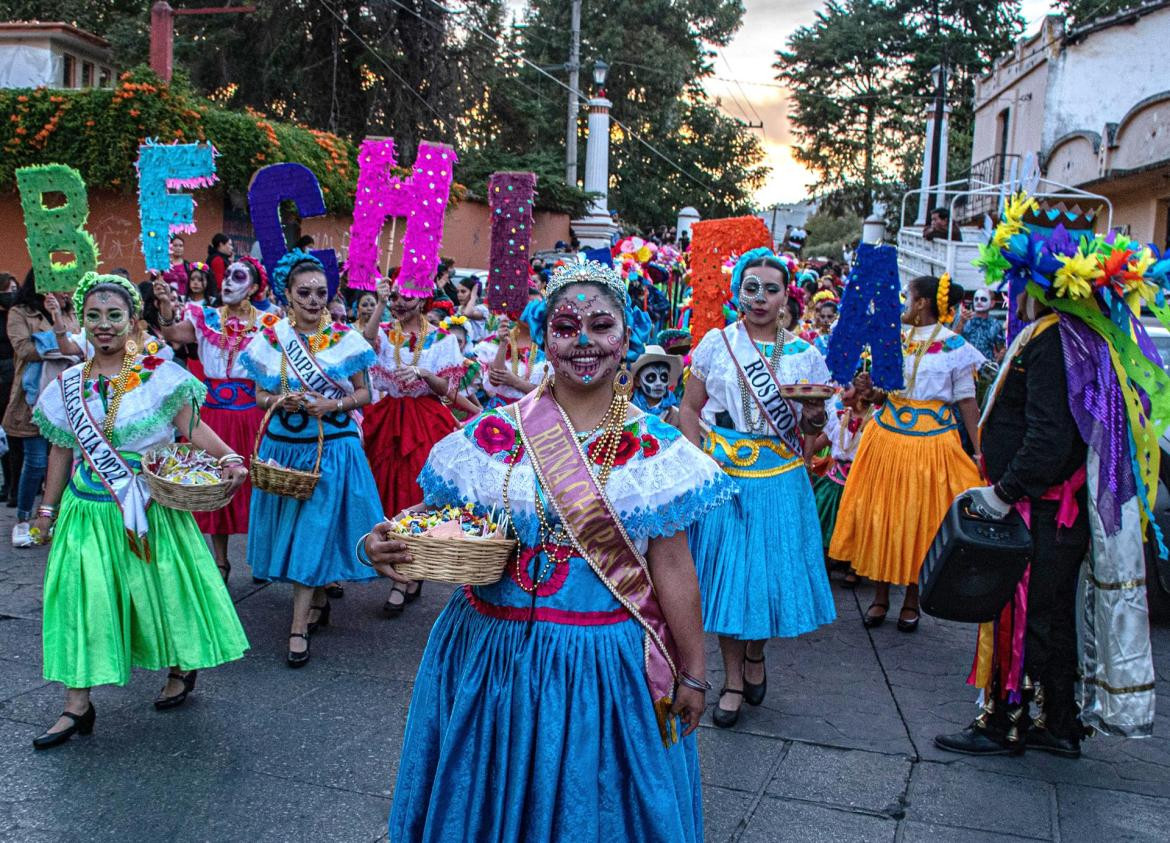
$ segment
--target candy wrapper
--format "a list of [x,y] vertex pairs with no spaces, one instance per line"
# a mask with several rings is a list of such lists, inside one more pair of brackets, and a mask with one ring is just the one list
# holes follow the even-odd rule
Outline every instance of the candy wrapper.
[[473,504],[469,504],[462,508],[448,506],[441,509],[408,509],[392,520],[392,532],[401,535],[428,536],[434,538],[466,538],[470,539],[505,538],[508,524],[510,520],[506,514],[498,518],[494,508],[485,515],[475,515]]
[[223,481],[217,461],[204,451],[185,445],[179,445],[172,449],[166,449],[153,454],[146,467],[153,473],[163,480],[187,486],[213,485]]

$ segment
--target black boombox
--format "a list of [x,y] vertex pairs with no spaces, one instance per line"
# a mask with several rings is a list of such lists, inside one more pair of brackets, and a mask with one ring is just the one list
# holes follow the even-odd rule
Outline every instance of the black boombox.
[[1030,531],[1020,515],[1013,510],[1005,520],[997,521],[980,518],[970,511],[968,495],[962,494],[953,502],[924,560],[919,577],[921,609],[930,615],[949,620],[980,623],[994,620],[1010,599],[1032,556],[1033,546]]

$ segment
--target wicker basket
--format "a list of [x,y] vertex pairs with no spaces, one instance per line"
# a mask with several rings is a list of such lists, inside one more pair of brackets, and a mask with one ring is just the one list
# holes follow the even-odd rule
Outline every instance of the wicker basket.
[[407,535],[391,534],[392,538],[402,541],[413,558],[412,563],[395,565],[397,573],[414,580],[428,580],[460,585],[488,585],[496,583],[504,576],[505,568],[516,552],[517,542],[511,539],[493,538],[444,538],[421,535]]
[[268,464],[259,460],[259,449],[262,438],[269,425],[273,413],[287,400],[283,398],[270,405],[256,434],[253,457],[250,466],[250,478],[253,486],[261,491],[305,501],[310,499],[320,477],[320,469],[323,453],[324,433],[322,421],[318,417],[317,455],[312,471],[306,471]]
[[142,473],[150,490],[152,499],[162,505],[172,509],[193,512],[208,512],[218,510],[224,507],[231,501],[233,494],[230,484],[224,481],[217,483],[198,485],[186,485],[165,479],[148,468],[148,464],[158,457],[164,457],[179,452],[188,452],[196,449],[187,444],[171,444],[155,448],[144,455],[142,461]]

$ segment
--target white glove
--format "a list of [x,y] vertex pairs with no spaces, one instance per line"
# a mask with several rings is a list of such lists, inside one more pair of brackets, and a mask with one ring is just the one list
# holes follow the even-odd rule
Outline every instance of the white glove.
[[970,499],[969,509],[972,514],[980,518],[999,521],[1005,519],[1011,511],[1012,505],[999,497],[993,486],[971,488],[962,494]]

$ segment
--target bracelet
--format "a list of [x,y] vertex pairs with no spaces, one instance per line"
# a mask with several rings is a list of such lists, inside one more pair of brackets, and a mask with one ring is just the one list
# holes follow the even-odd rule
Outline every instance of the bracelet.
[[703,692],[710,691],[713,687],[709,681],[703,680],[693,676],[684,669],[679,671],[679,683],[687,687]]
[[244,465],[244,458],[240,455],[236,453],[229,453],[219,458],[217,463],[220,468],[225,468],[234,465]]
[[52,506],[39,506],[35,511],[36,518],[46,518],[50,520],[56,520],[57,516],[57,508]]
[[336,406],[337,412],[344,412],[347,410],[344,406],[344,399],[342,399],[337,401]]
[[358,541],[355,547],[355,555],[359,563],[367,567],[374,568],[373,564],[369,559],[365,549],[365,543],[370,534],[366,532]]

